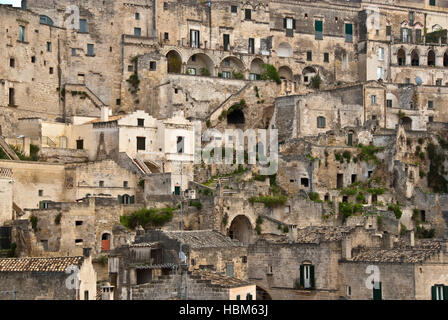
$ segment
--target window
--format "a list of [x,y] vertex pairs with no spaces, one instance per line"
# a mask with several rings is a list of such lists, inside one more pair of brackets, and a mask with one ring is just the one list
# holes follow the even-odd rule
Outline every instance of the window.
[[347,286],[347,296],[349,296],[350,298],[351,294],[351,287],[349,286]]
[[251,20],[251,9],[245,9],[245,20]]
[[230,277],[234,277],[234,264],[232,263],[227,263],[226,266],[226,276]]
[[402,38],[402,42],[407,43],[409,40],[409,29],[405,28],[402,28],[401,30]]
[[230,47],[230,35],[228,34],[224,34],[223,37],[223,43],[224,51],[229,51]]
[[99,181],[99,187],[104,187],[104,181]]
[[356,182],[357,178],[357,175],[356,174],[352,174],[351,178],[351,182],[352,184]]
[[79,22],[79,32],[82,33],[87,33],[87,20],[85,19],[80,19]]
[[237,13],[237,6],[233,5],[231,7],[231,13]]
[[36,59],[35,56],[32,56],[31,58],[31,62],[34,63],[35,63]]
[[284,211],[284,213],[289,214],[290,212],[290,206],[285,206]]
[[377,67],[377,77],[378,81],[379,79],[383,79],[383,68],[381,67]]
[[190,30],[190,46],[192,47],[199,48],[200,46],[200,34],[198,30]]
[[378,48],[378,60],[383,61],[384,59],[384,48],[380,48],[382,47]]
[[433,116],[429,116],[428,119],[428,120],[430,123],[434,122],[434,117]]
[[83,140],[81,139],[76,141],[77,146],[77,150],[81,150],[85,149],[83,147]]
[[83,240],[81,239],[76,239],[75,242],[76,245],[82,245],[83,244]]
[[83,225],[83,221],[75,221],[75,226],[79,226]]
[[169,34],[170,33],[166,32],[164,34],[164,40],[169,40]]
[[301,178],[301,186],[308,188],[309,186],[309,179],[307,178]]
[[371,102],[372,104],[376,104],[377,100],[376,99],[376,95],[372,95],[371,98]]
[[372,115],[372,120],[376,120],[377,118],[377,116],[376,115]]
[[10,58],[10,67],[13,68],[15,67],[15,59],[14,58]]
[[415,13],[412,11],[410,11],[409,14],[409,22],[412,27],[414,25],[414,21]]
[[391,36],[391,26],[386,26],[386,36]]
[[51,27],[54,23],[52,19],[47,16],[43,15],[40,15],[40,23],[42,24],[51,25]]
[[353,42],[353,25],[351,24],[345,24],[345,41],[350,43]]
[[136,20],[140,20],[140,13],[135,13],[135,18]]
[[310,264],[302,264],[300,267],[300,286],[301,288],[310,289],[315,287],[314,270],[314,266]]
[[47,52],[51,52],[52,50],[52,43],[51,42],[47,42]]
[[25,42],[25,34],[26,30],[25,26],[19,26],[19,41],[21,42]]
[[43,195],[44,190],[43,192],[43,190],[39,190],[38,193],[39,197],[42,197]]
[[144,127],[144,119],[137,119],[137,123],[138,121],[137,125],[140,127]]
[[428,101],[428,109],[433,109],[434,107],[434,101]]
[[187,71],[188,74],[191,75],[196,75],[196,69],[194,68],[188,68]]
[[72,55],[72,56],[76,56],[76,49],[74,48],[71,49]]
[[246,300],[253,300],[253,295],[249,293],[246,295]]
[[116,105],[121,105],[121,99],[116,99]]
[[163,5],[164,10],[167,10],[168,8],[168,3],[166,2],[164,2]]
[[317,118],[317,127],[320,128],[325,128],[326,126],[326,120],[325,118],[320,116],[320,117]]
[[286,36],[291,37],[293,37],[294,33],[295,25],[295,19],[291,18],[284,18],[283,26],[286,30]]
[[422,30],[420,29],[416,29],[415,32],[415,38],[417,39],[415,39],[417,43],[421,43],[422,41]]
[[388,108],[392,108],[393,106],[393,101],[389,99],[387,101],[386,99],[387,106]]
[[133,72],[134,68],[134,66],[132,65],[128,65],[128,72]]
[[328,63],[329,61],[329,53],[324,53],[324,62]]
[[85,290],[84,293],[84,300],[89,300],[89,291]]
[[312,51],[307,51],[307,61],[312,61]]
[[249,46],[248,48],[249,54],[254,54],[255,52],[255,47],[254,38],[249,38]]
[[134,36],[136,36],[140,37],[141,35],[141,28],[134,28]]
[[222,77],[225,78],[230,79],[231,77],[231,73],[228,71],[223,71],[222,73]]
[[49,73],[52,74],[54,73],[54,68],[52,67],[49,68]]
[[150,70],[152,71],[156,70],[156,62],[154,61],[150,61]]
[[137,151],[142,150],[146,150],[146,138],[144,137],[137,137]]
[[123,188],[128,188],[128,184],[129,186],[128,181],[124,181],[123,184]]
[[429,0],[429,5],[434,6],[436,5],[436,0]]
[[442,79],[437,79],[436,82],[436,86],[442,86]]
[[94,44],[87,44],[87,54],[88,56],[92,56],[96,55],[94,53]]
[[410,84],[410,78],[406,78],[405,81],[406,84]]
[[184,153],[184,148],[185,138],[180,136],[178,137],[177,138],[177,153]]
[[382,300],[382,283],[380,282],[373,282],[373,300]]
[[322,40],[323,38],[323,22],[320,20],[316,20],[315,23],[315,39],[318,40]]
[[15,106],[15,89],[13,88],[9,88],[9,106]]

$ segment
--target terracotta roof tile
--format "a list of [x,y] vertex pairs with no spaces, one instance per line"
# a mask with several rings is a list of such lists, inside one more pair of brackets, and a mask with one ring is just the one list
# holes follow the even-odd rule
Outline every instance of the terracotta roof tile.
[[192,272],[192,277],[197,278],[204,281],[208,281],[212,284],[224,288],[231,288],[249,286],[253,284],[240,279],[220,274],[209,270],[196,270]]
[[68,267],[72,265],[80,267],[83,261],[84,257],[61,257],[37,258],[31,257],[33,258],[4,258],[0,259],[0,272],[65,272]]

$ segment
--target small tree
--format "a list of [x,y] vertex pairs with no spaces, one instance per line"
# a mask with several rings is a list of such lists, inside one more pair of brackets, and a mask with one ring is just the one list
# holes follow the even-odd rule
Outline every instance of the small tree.
[[314,76],[313,76],[310,81],[310,86],[314,89],[319,89],[321,84],[322,84],[322,80],[319,74],[318,74]]

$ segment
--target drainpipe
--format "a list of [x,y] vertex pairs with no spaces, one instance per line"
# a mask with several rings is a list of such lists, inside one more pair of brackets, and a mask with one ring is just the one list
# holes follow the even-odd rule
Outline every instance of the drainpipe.
[[387,126],[387,91],[386,87],[384,90],[384,128],[388,127]]

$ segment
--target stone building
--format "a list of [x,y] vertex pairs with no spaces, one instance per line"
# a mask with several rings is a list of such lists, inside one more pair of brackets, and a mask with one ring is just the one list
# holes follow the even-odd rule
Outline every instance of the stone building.
[[96,300],[96,273],[93,268],[92,261],[87,248],[82,256],[45,258],[41,257],[21,258],[0,258],[0,300]]

